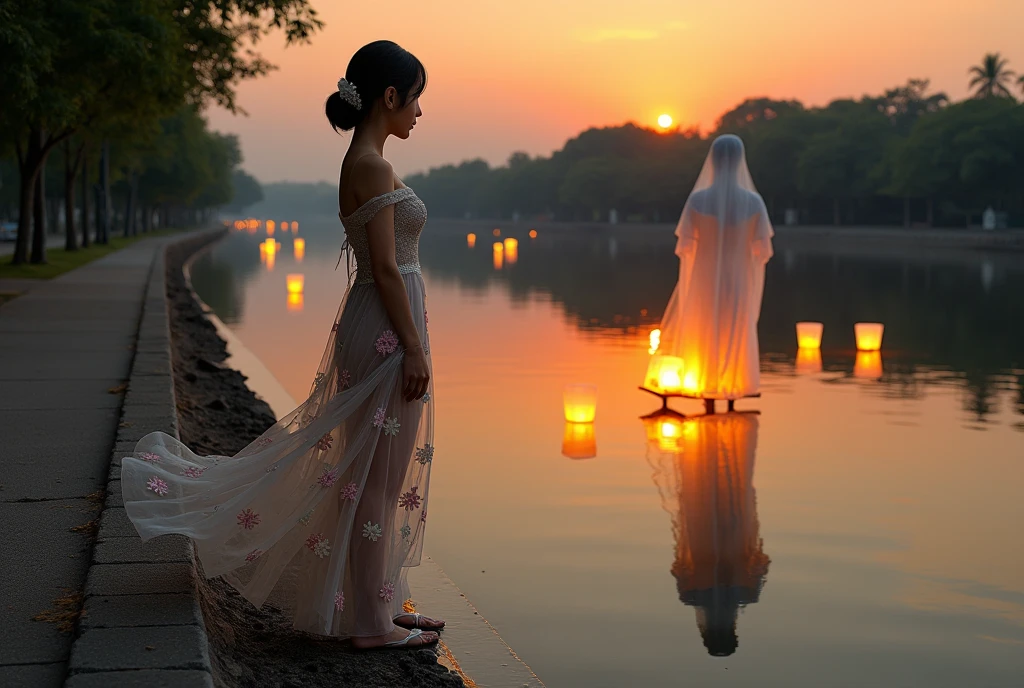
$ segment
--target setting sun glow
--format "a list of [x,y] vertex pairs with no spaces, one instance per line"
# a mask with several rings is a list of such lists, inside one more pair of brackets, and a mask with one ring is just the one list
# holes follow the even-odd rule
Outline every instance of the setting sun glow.
[[660,127],[666,129],[670,127],[673,123],[673,119],[670,115],[666,114],[661,114],[658,118],[657,122]]

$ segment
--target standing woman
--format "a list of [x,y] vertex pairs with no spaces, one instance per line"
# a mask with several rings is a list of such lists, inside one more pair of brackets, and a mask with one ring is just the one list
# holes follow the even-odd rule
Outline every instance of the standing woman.
[[357,51],[326,105],[327,118],[336,130],[355,132],[341,167],[339,189],[340,216],[357,268],[328,336],[326,348],[307,399],[235,456],[199,456],[168,434],[152,432],[137,443],[134,457],[122,461],[122,487],[126,511],[143,539],[176,532],[193,539],[206,577],[222,576],[258,607],[268,600],[292,614],[295,629],[328,636],[351,637],[356,648],[416,647],[436,642],[444,622],[402,611],[409,594],[405,569],[420,563],[427,513],[429,473],[433,456],[433,403],[424,287],[418,260],[418,238],[427,218],[424,203],[397,178],[382,152],[389,136],[407,139],[421,112],[418,100],[426,85],[426,71],[417,58],[391,41],[375,41]]

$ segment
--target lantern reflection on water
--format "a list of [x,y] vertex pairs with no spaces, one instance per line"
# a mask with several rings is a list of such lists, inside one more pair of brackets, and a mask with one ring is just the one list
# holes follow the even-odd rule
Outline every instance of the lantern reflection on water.
[[518,241],[514,238],[506,238],[503,243],[504,248],[505,260],[508,264],[513,264],[517,262],[518,254]]
[[291,229],[292,233],[297,233],[297,232],[299,228],[299,223],[296,221],[292,221],[291,224]]
[[883,375],[883,370],[882,359],[880,351],[858,351],[856,357],[854,367],[854,377],[861,379],[876,380],[881,379]]
[[275,230],[276,223],[272,220],[266,220],[265,224],[268,235],[273,235]]
[[562,455],[571,459],[587,459],[596,457],[597,453],[595,432],[593,423],[581,423],[565,422],[562,447]]
[[795,368],[796,372],[800,374],[815,374],[822,371],[822,360],[820,348],[799,348],[796,355]]
[[502,242],[495,242],[493,245],[493,265],[495,270],[501,270],[504,262],[504,250]]
[[684,360],[678,357],[653,355],[649,363],[645,386],[656,392],[668,394],[680,394],[683,390],[683,374]]
[[884,329],[884,325],[880,323],[856,323],[854,327],[857,346],[858,351],[879,351],[881,347]]
[[468,233],[466,239],[467,237],[467,244],[468,248],[474,248],[476,243],[476,234],[472,233]]
[[287,311],[303,311],[304,298],[302,293],[288,293],[287,298]]
[[676,579],[680,601],[695,608],[697,624],[708,653],[714,656],[729,656],[738,648],[737,624],[740,610],[759,601],[771,560],[764,552],[760,535],[753,478],[759,418],[753,413],[728,413],[684,418],[669,414],[659,414],[644,419],[648,437],[648,461],[654,470],[654,480],[661,496],[663,509],[671,515],[676,550],[671,572]]
[[660,345],[660,341],[661,329],[655,329],[650,332],[649,339],[649,354],[654,355],[657,351]]
[[294,294],[296,293],[301,294],[304,290],[304,274],[288,274],[286,277],[286,287],[288,294]]
[[293,250],[294,256],[297,262],[301,262],[304,258],[305,246],[305,239],[296,237],[293,241]]
[[572,384],[565,387],[563,393],[564,413],[566,421],[574,423],[592,423],[596,417],[597,389],[596,385],[588,384]]
[[282,223],[281,221],[281,227],[282,231],[289,231],[289,224],[287,221],[283,221]]
[[823,323],[817,322],[797,322],[796,327],[797,338],[799,349],[808,348],[815,349],[820,348],[823,330]]

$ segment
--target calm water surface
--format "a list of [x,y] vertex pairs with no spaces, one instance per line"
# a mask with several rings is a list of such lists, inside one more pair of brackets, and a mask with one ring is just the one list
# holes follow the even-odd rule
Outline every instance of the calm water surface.
[[[642,421],[659,403],[637,389],[648,360],[647,333],[659,320],[677,273],[671,230],[549,231],[530,241],[523,226],[503,228],[519,240],[518,257],[496,266],[488,227],[470,250],[462,228],[431,221],[422,244],[436,382],[436,446],[427,550],[548,686],[1019,686],[1024,682],[1024,274],[1021,256],[973,253],[877,257],[803,247],[780,236],[769,270],[760,327],[764,396],[737,404],[747,414]],[[344,267],[333,270],[342,236],[336,221],[311,219],[301,224],[306,256],[297,262],[290,233],[283,235],[272,267],[260,259],[258,243],[266,234],[233,233],[192,269],[196,290],[297,399],[305,398],[345,285]],[[596,383],[600,394],[593,437],[567,432],[560,403],[564,384]],[[821,360],[797,360],[793,324],[806,318],[826,323]],[[855,356],[852,325],[861,319],[886,323],[882,360]],[[302,303],[286,299],[286,274],[305,274]],[[699,417],[702,406],[682,401],[677,410]]]

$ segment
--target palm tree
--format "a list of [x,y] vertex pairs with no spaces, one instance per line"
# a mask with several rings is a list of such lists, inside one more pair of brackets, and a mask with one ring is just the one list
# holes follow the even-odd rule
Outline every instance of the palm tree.
[[1002,97],[1012,97],[1011,93],[1006,84],[1015,74],[1007,68],[1008,61],[1002,58],[999,53],[991,53],[985,55],[981,65],[971,67],[969,73],[972,77],[969,86],[976,89],[975,98]]

